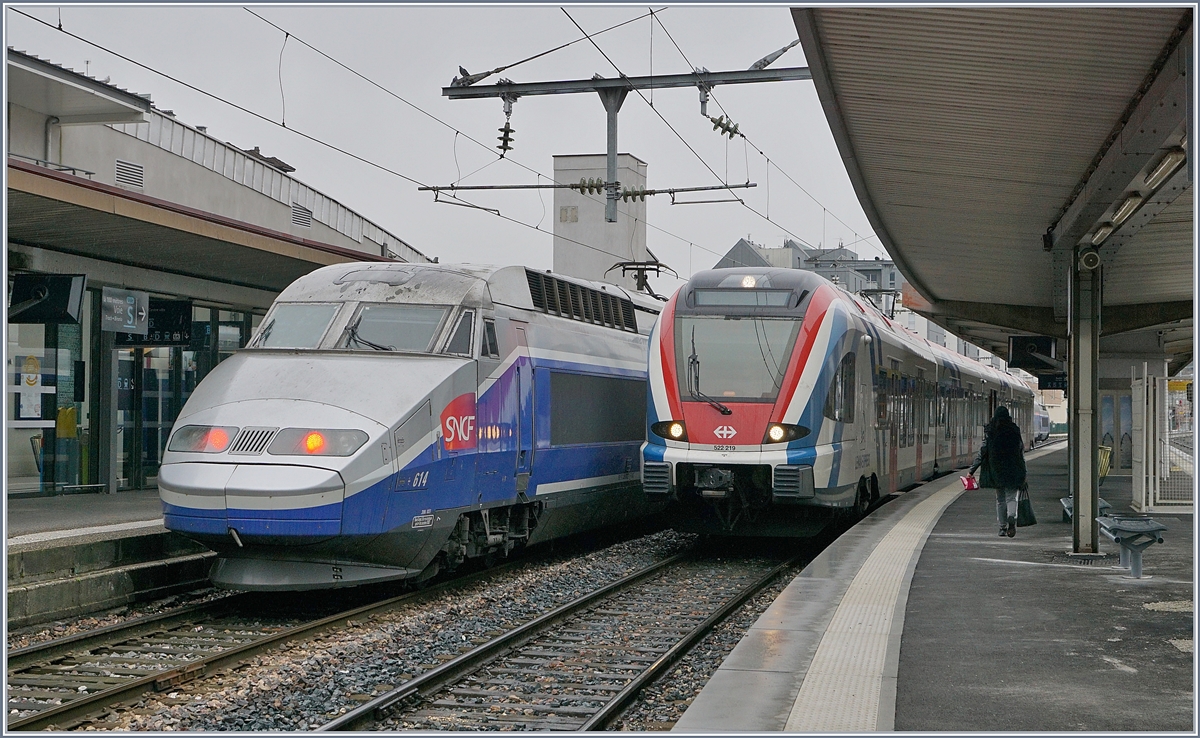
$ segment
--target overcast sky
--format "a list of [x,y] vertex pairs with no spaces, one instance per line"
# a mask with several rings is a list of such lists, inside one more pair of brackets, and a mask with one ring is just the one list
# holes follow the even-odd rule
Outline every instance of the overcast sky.
[[[449,101],[441,93],[462,66],[472,73],[506,65],[583,37],[560,6],[409,7],[405,6],[246,6],[291,34],[290,39],[243,7],[15,6],[126,57],[428,185],[548,183],[554,155],[605,152],[605,113],[596,93],[524,97],[514,107],[515,148],[501,161],[493,147],[505,116],[499,99]],[[684,276],[710,266],[741,237],[774,247],[791,237],[810,245],[846,243],[866,258],[885,255],[852,190],[811,81],[718,86],[714,96],[747,137],[728,142],[701,114],[695,88],[654,91],[653,105],[696,153],[633,92],[620,110],[619,148],[648,162],[648,188],[666,188],[756,181],[758,188],[738,190],[748,207],[733,203],[673,207],[666,195],[648,199],[648,248]],[[543,232],[476,210],[439,204],[409,181],[321,146],[7,9],[5,18],[6,44],[138,93],[149,93],[158,109],[170,109],[186,124],[207,126],[209,134],[248,150],[255,146],[297,168],[294,175],[443,262],[519,263],[542,269],[552,265],[552,191],[472,192],[469,199]],[[798,38],[787,6],[655,6],[661,25],[646,17],[594,38],[625,75],[679,74],[698,66],[714,71],[740,70]],[[497,75],[519,82],[618,76],[618,72],[591,43],[585,40]],[[564,6],[589,34],[646,14],[647,6]],[[771,66],[806,66],[802,49],[797,45]],[[298,42],[305,42],[408,102],[410,106]],[[678,281],[656,281],[659,291],[673,290]],[[711,101],[708,114],[721,115],[721,107]]]

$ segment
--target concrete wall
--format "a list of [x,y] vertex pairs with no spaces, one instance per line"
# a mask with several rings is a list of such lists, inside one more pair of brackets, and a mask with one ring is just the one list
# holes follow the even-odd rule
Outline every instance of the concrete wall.
[[[315,211],[311,228],[293,225],[289,191],[303,190],[310,201],[316,191],[268,165],[242,166],[251,158],[239,153],[237,176],[253,170],[255,181],[244,184],[182,155],[183,146],[172,140],[169,149],[141,140],[130,132],[145,136],[152,126],[174,138],[185,132],[200,160],[218,150],[229,151],[232,147],[156,111],[149,112],[147,122],[114,127],[98,124],[49,127],[50,151],[46,152],[46,115],[9,103],[8,138],[9,152],[93,172],[92,181],[116,186],[116,162],[118,158],[144,167],[144,186],[138,191],[149,196],[303,238],[376,255],[384,255],[385,247],[407,261],[426,261],[425,257],[369,221],[321,195],[317,208],[312,201],[299,203]],[[361,220],[362,227],[357,229],[330,227],[340,220]],[[270,190],[276,197],[268,196],[256,188]],[[322,204],[329,212],[320,212]]]
[[46,159],[45,142],[45,125],[47,116],[9,102],[8,107],[8,129],[7,133],[8,151],[13,154],[40,159]]
[[[632,290],[636,285],[632,277],[621,278],[619,270],[604,273],[619,261],[646,261],[646,204],[642,200],[618,201],[617,223],[605,222],[605,194],[587,194],[564,188],[554,190],[554,246],[553,271],[566,275],[618,284]],[[607,159],[605,155],[565,155],[554,157],[554,180],[560,184],[577,183],[582,179],[606,179]],[[622,189],[645,187],[647,165],[632,155],[622,153],[618,158],[618,180]]]
[[93,181],[115,186],[116,159],[142,165],[144,174],[143,194],[177,204],[304,238],[380,256],[380,246],[365,239],[360,243],[314,220],[311,229],[293,225],[291,207],[189,160],[106,126],[63,126],[60,162],[94,171]]

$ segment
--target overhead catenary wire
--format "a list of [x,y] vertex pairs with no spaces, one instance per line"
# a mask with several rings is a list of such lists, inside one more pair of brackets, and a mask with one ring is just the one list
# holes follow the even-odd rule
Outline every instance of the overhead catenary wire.
[[[798,182],[785,170],[774,161],[755,143],[743,132],[739,132],[745,142],[754,147],[759,154],[765,159],[769,177],[769,169],[772,165],[805,195],[824,210],[828,212],[828,208]],[[655,12],[650,13],[652,22],[657,22],[670,41],[690,68],[695,68],[686,54]],[[865,237],[859,237],[859,233],[849,224],[833,213],[829,212],[834,218],[856,236],[856,243],[878,237],[875,233]],[[715,93],[710,91],[711,98],[717,105],[726,117],[731,117],[719,100]]]
[[[319,55],[401,102],[454,132],[456,139],[459,135],[497,157],[489,165],[504,159],[537,176],[558,185],[565,184],[510,157],[501,157],[495,154],[490,145],[483,143],[449,123],[426,111],[410,101],[320,49],[300,38],[293,33],[248,8],[243,9],[281,32],[286,34]],[[625,215],[640,221],[647,227],[685,243],[693,244],[690,240],[643,220],[639,219],[624,211],[618,211]],[[509,65],[506,68],[531,60],[583,40],[590,40],[586,34],[583,38],[553,48],[548,51]],[[610,27],[593,35],[617,28],[647,17],[648,13]],[[696,247],[720,257],[726,255],[696,244]],[[482,166],[464,177],[458,176],[457,183],[484,169]],[[595,202],[604,202],[600,199],[584,195]],[[743,263],[738,262],[741,266],[751,266]],[[653,13],[663,12],[660,8]]]
[[[81,36],[64,29],[58,29],[52,24],[15,8],[9,7],[12,11],[134,65],[151,73],[162,77],[204,96],[224,104],[271,125],[282,128],[300,137],[418,186],[426,186],[421,181],[292,127],[287,127],[265,115],[222,97]],[[506,221],[543,233],[547,233],[561,239],[620,260],[624,257],[593,245],[546,231],[541,228],[502,214],[498,210],[488,209],[451,194],[447,196],[458,200],[461,205],[488,212]]]
[[[275,23],[245,7],[251,14],[285,34],[289,34],[298,42],[340,67],[440,124],[455,132],[456,136],[460,135],[497,157],[491,163],[504,159],[537,176],[558,185],[563,183],[510,157],[501,157],[495,154],[490,145],[483,143],[423,109],[322,50],[317,48]],[[618,210],[625,216],[641,222],[648,228],[717,256],[724,258],[727,254],[707,248],[649,222],[635,217],[627,212]],[[585,31],[584,37],[507,66],[509,68],[560,49],[582,40],[591,40]],[[662,8],[607,28],[592,35],[593,36],[614,29],[656,13],[662,13]],[[483,166],[464,177],[457,177],[459,182],[482,170]],[[604,202],[594,197],[583,195],[594,202]],[[738,260],[734,260],[739,266],[752,266]]]
[[[263,114],[208,91],[107,47],[15,8],[10,8],[14,12],[35,22],[56,30],[87,45],[110,54],[131,64],[266,123],[282,128],[304,139],[324,147],[379,170],[419,186],[424,184],[416,179],[292,127],[287,127]],[[476,144],[490,151],[489,147],[420,108],[312,46],[288,31],[280,29],[284,33],[371,84],[453,131]],[[482,210],[512,223],[543,233],[620,260],[623,257],[598,247],[567,237],[555,235],[551,232],[452,195],[447,195],[465,207]],[[719,257],[725,257],[723,253],[712,250],[642,219],[634,218],[641,221],[645,226],[688,245]],[[513,161],[519,166],[539,176],[546,176],[523,164]],[[550,182],[556,182],[552,177],[546,177]],[[736,260],[739,265],[751,266]],[[280,28],[265,20],[268,24]]]
[[[666,118],[654,106],[649,106],[654,113],[660,118],[684,145],[719,182],[725,183],[720,176],[704,159]],[[770,219],[743,201],[738,200],[743,207],[781,229],[803,244],[808,242],[783,225]],[[626,76],[619,67],[603,50],[596,41],[589,36],[589,40],[597,50],[622,77]],[[575,20],[565,8],[559,7],[582,33],[587,33]],[[640,90],[634,89],[640,98],[649,105],[649,102]],[[732,196],[737,197],[730,191]]]

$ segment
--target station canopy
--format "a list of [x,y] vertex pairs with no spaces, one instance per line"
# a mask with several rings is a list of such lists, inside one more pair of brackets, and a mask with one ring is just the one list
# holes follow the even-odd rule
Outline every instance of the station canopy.
[[1066,336],[1070,268],[1086,251],[1097,250],[1103,270],[1102,336],[1155,329],[1173,372],[1191,360],[1194,241],[1192,162],[1185,160],[1191,93],[1192,9],[1180,7],[1066,7],[795,8],[792,12],[817,91],[851,179],[872,226],[914,290],[905,303],[968,340],[1006,358],[1009,334]]

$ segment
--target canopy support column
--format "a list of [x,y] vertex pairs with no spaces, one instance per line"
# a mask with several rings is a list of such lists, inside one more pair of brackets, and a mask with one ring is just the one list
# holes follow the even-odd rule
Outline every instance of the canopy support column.
[[1073,553],[1099,553],[1097,522],[1099,493],[1098,464],[1099,427],[1097,410],[1099,402],[1097,375],[1101,316],[1102,266],[1091,269],[1081,268],[1078,252],[1072,264],[1069,327],[1069,428],[1070,486],[1074,504],[1073,525]]

